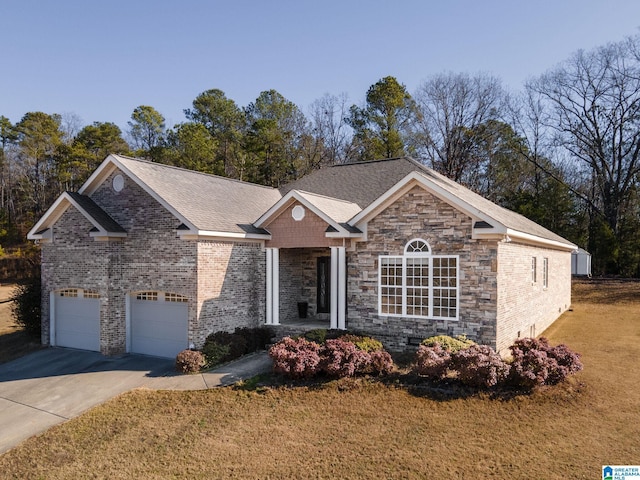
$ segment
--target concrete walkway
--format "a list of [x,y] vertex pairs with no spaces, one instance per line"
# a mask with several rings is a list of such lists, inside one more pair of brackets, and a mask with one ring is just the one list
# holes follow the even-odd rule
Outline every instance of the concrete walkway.
[[60,348],[49,348],[41,350],[0,366],[0,454],[8,450],[33,435],[40,433],[120,394],[136,388],[146,388],[162,390],[196,390],[228,385],[271,370],[271,363],[265,351],[250,355],[212,371],[195,375],[181,375],[174,372],[174,360],[136,355],[126,355],[119,357],[106,357],[98,353]]

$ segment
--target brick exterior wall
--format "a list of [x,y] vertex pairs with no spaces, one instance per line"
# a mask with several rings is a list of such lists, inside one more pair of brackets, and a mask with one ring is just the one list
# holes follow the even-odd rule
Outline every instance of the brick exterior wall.
[[[464,334],[475,341],[495,346],[497,333],[496,329],[497,273],[497,242],[472,239],[472,222],[470,218],[421,188],[415,187],[385,209],[369,222],[367,228],[367,241],[355,243],[355,251],[347,252],[348,275],[347,284],[347,328],[363,331],[378,336],[391,350],[403,350],[407,348],[409,338],[425,338],[437,334],[455,335]],[[404,318],[378,315],[378,269],[379,255],[403,255],[406,243],[415,238],[421,238],[428,242],[434,255],[459,255],[459,320],[434,320],[426,318]]]
[[197,302],[198,322],[193,337],[195,344],[200,347],[209,333],[221,330],[232,331],[237,327],[256,327],[265,323],[265,283],[266,259],[264,250],[259,243],[221,242],[199,241],[198,246],[198,293]]
[[115,170],[92,195],[93,200],[99,205],[127,231],[127,237],[121,241],[99,242],[88,236],[92,224],[73,207],[69,208],[53,226],[53,241],[42,245],[43,312],[42,321],[42,344],[50,344],[49,311],[51,291],[73,287],[99,291],[101,324],[100,349],[106,355],[123,354],[126,349],[126,298],[131,292],[148,291],[162,291],[180,294],[188,297],[188,341],[200,346],[208,334],[217,329],[233,330],[236,326],[253,326],[264,322],[265,256],[261,246],[255,243],[214,243],[206,241],[184,240],[177,236],[176,229],[180,222],[168,211],[125,175],[125,189],[116,193],[111,187],[112,177],[121,172]]
[[[571,306],[571,253],[567,252],[519,244],[515,242],[506,243],[502,241],[499,245],[498,282],[498,321],[496,349],[502,353],[508,353],[508,347],[519,337],[539,336],[564,312]],[[543,258],[548,258],[548,288],[543,287]],[[536,282],[532,282],[532,257],[536,257],[537,273]]]

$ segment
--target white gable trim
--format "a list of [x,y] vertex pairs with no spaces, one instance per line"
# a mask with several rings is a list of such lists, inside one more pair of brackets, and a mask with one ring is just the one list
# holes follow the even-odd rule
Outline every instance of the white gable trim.
[[90,196],[91,194],[95,192],[116,168],[124,173],[140,187],[180,221],[186,225],[191,230],[196,231],[197,229],[193,224],[182,215],[171,205],[167,202],[125,166],[118,155],[110,154],[102,163],[83,185],[79,190],[78,193]]
[[254,224],[255,227],[262,228],[269,220],[274,219],[278,216],[294,203],[297,202],[303,205],[329,225],[336,229],[338,232],[327,232],[326,237],[350,237],[355,235],[347,230],[308,200],[296,190],[291,190],[260,217]]
[[357,227],[362,222],[366,222],[376,216],[383,210],[417,185],[428,191],[446,203],[454,207],[471,218],[475,221],[484,221],[491,224],[494,228],[506,232],[506,227],[496,220],[447,191],[438,185],[430,181],[422,175],[417,172],[411,172],[348,222],[351,225]]
[[115,238],[123,238],[127,236],[126,232],[109,232],[105,229],[75,201],[70,194],[64,191],[29,232],[26,237],[30,240],[35,240],[47,242],[52,240],[52,235],[51,228],[67,210],[70,206],[74,206],[98,231],[90,232],[90,236],[99,241],[109,240]]
[[382,195],[361,212],[352,218],[348,223],[366,232],[366,223],[376,216],[383,210],[416,186],[420,186],[440,199],[470,217],[474,223],[478,221],[483,221],[491,225],[491,228],[472,228],[472,238],[476,239],[489,238],[508,241],[516,238],[524,243],[570,251],[574,249],[573,245],[567,244],[511,229],[484,212],[474,207],[429,179],[417,172],[411,172]]

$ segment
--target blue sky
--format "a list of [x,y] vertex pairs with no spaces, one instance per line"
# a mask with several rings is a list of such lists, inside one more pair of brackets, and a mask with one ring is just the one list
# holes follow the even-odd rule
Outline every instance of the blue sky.
[[351,103],[361,103],[369,86],[385,76],[393,75],[413,93],[428,76],[443,72],[484,72],[500,77],[508,88],[518,91],[526,79],[541,74],[580,49],[589,49],[640,32],[640,1],[636,0],[409,0],[235,1],[173,0],[0,0],[0,113],[15,123],[28,111],[77,114],[84,124],[111,121],[125,129],[134,107],[149,104],[165,115],[168,127],[184,120],[183,111],[199,93],[211,88],[220,88],[241,107],[253,101],[262,90],[275,89],[307,113],[310,104],[325,93],[347,93]]

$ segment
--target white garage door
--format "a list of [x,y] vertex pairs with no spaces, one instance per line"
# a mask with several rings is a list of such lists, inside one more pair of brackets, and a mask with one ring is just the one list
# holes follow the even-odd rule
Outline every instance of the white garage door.
[[96,351],[100,351],[100,304],[98,292],[80,289],[65,289],[55,293],[54,300],[55,315],[54,322],[55,345],[59,346]]
[[131,352],[136,353],[164,357],[174,357],[181,351],[188,348],[188,306],[186,297],[174,293],[154,292],[140,292],[131,296]]

